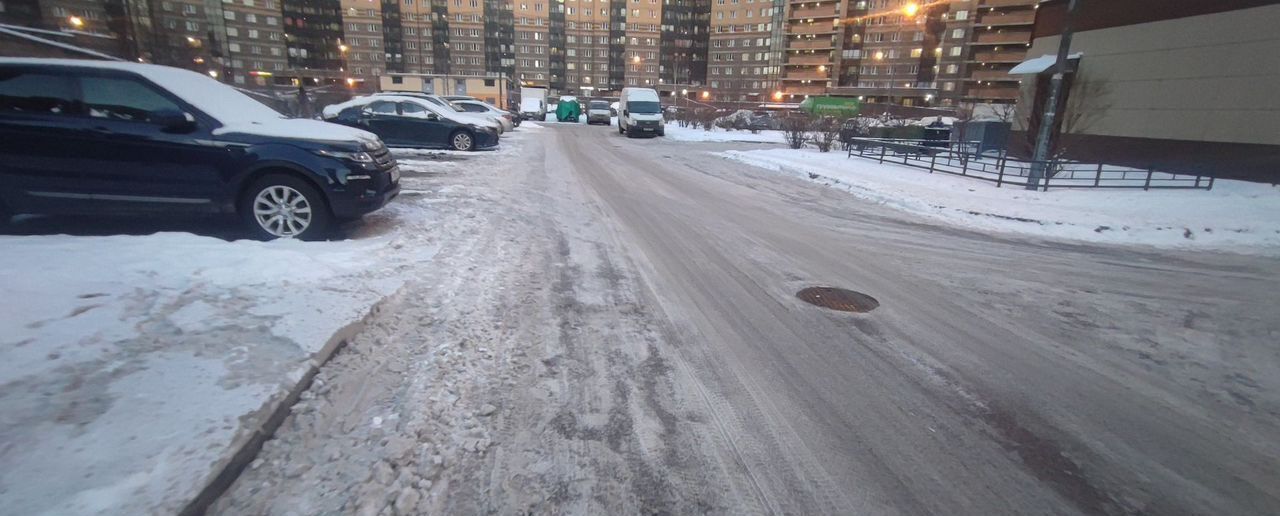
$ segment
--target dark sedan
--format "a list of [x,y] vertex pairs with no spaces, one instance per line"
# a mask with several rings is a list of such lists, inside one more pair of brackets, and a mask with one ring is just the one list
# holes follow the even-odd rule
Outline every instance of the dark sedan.
[[404,97],[375,97],[369,103],[343,108],[331,122],[358,128],[374,133],[389,146],[439,148],[467,151],[495,147],[498,143],[498,134],[491,129],[452,119],[448,114],[440,114],[428,103],[419,99]]

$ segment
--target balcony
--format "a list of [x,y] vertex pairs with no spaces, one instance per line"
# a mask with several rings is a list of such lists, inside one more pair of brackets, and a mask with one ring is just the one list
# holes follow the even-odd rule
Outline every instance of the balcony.
[[816,80],[825,81],[829,79],[828,74],[815,71],[804,71],[788,70],[783,78],[785,80]]
[[818,54],[791,54],[786,57],[786,65],[829,65],[831,62],[830,54],[825,52]]
[[988,31],[979,34],[975,40],[970,44],[975,45],[1015,45],[1020,44],[1024,45],[1030,42],[1032,35],[1030,31],[1011,31],[997,32]]
[[816,49],[834,49],[834,42],[829,38],[816,38],[814,39],[801,39],[789,41],[787,48],[793,50]]
[[980,8],[1019,7],[1033,7],[1040,2],[1038,0],[982,0],[979,6]]
[[1019,96],[1019,89],[1015,84],[1008,87],[993,86],[989,87],[974,87],[969,89],[964,96],[971,99],[1008,100],[1016,100]]
[[817,22],[810,24],[806,23],[798,24],[791,24],[789,29],[792,34],[832,34],[838,31],[831,23],[825,22]]
[[981,70],[973,71],[969,77],[970,80],[986,81],[1004,81],[1017,82],[1020,78],[1017,76],[1009,75],[1007,69],[1002,69],[998,70]]
[[830,6],[797,8],[793,9],[789,14],[789,18],[793,20],[804,19],[832,18],[840,16],[834,4]]
[[985,51],[975,52],[971,61],[986,63],[1019,63],[1025,59],[1025,50],[1019,50],[1017,51]]
[[789,86],[783,88],[784,94],[797,95],[823,95],[827,93],[827,88],[824,86]]
[[1035,16],[1032,11],[1027,13],[988,13],[978,17],[974,26],[1001,26],[1030,25],[1034,24]]

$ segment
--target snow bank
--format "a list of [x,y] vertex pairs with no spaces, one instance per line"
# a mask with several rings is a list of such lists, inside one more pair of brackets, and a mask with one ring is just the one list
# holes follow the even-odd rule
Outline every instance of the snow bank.
[[844,189],[861,198],[946,223],[972,229],[1104,243],[1149,245],[1160,247],[1229,251],[1256,254],[1280,254],[1280,189],[1266,185],[1236,181],[1216,181],[1213,190],[1062,190],[1035,192],[1018,187],[999,188],[985,182],[858,158],[847,158],[844,152],[821,153],[812,149],[769,149],[718,153],[724,157],[766,169],[783,172]]
[[736,142],[759,143],[785,143],[782,131],[765,130],[755,134],[743,130],[728,131],[718,128],[711,131],[705,131],[701,128],[681,127],[673,123],[666,123],[665,128],[665,137],[677,141],[704,142]]

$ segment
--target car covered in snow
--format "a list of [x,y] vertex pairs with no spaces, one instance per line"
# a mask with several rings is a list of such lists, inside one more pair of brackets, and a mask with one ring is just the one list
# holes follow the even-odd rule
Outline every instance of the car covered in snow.
[[482,101],[471,99],[460,99],[458,100],[451,100],[455,107],[464,112],[486,116],[499,123],[501,128],[505,131],[512,131],[515,127],[514,116],[509,112],[500,109]]
[[239,214],[254,235],[261,238],[322,238],[334,221],[354,219],[382,207],[399,193],[399,168],[382,141],[370,132],[315,120],[290,119],[233,88],[202,74],[177,68],[137,63],[60,59],[0,58],[0,218],[14,213],[226,212]]
[[499,134],[491,128],[450,117],[448,112],[433,103],[417,97],[382,95],[360,98],[341,104],[336,111],[325,108],[325,118],[332,122],[366,130],[377,135],[389,146],[450,149],[464,151],[470,151],[497,146]]
[[[459,121],[493,128],[500,135],[504,131],[499,123],[485,116],[465,112],[458,108],[455,104],[441,96],[419,92],[385,91],[372,94],[372,96],[407,96],[425,100],[439,107],[439,113],[444,114],[451,118]],[[359,97],[351,101],[361,102],[364,97]],[[327,115],[330,111],[327,107],[323,112]]]

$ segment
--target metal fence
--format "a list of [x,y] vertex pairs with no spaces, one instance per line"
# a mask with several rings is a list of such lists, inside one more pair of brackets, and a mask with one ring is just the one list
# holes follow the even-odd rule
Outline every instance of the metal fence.
[[[945,173],[995,183],[997,187],[1008,185],[1027,187],[1032,186],[1045,191],[1056,188],[1199,189],[1211,190],[1214,182],[1213,176],[1168,173],[1149,168],[1141,169],[1057,160],[1039,162],[1010,157],[1005,153],[979,153],[976,144],[944,141],[912,140],[855,137],[846,139],[843,143],[849,157],[858,157],[924,169],[932,173]],[[1031,177],[1035,166],[1044,167],[1043,177],[1037,181]]]

